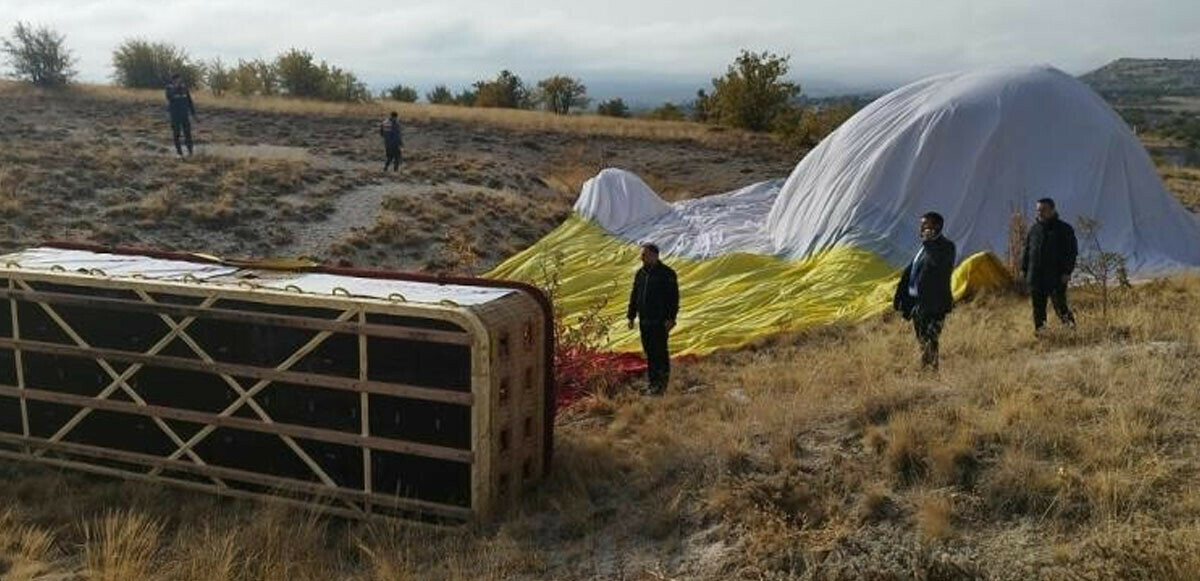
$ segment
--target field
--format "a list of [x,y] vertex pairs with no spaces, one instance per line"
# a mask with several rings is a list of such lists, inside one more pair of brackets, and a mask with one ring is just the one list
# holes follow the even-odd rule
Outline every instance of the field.
[[[1073,293],[1081,328],[1034,338],[1026,300],[1004,292],[977,297],[958,307],[947,322],[940,375],[920,373],[910,327],[894,316],[781,337],[679,366],[671,391],[663,398],[640,398],[625,384],[594,394],[559,415],[555,468],[546,483],[502,520],[463,530],[432,530],[399,523],[348,522],[281,508],[7,462],[0,463],[0,579],[213,580],[603,579],[607,580],[1096,579],[1200,579],[1200,324],[1200,278],[1178,277],[1116,290],[1105,318],[1100,295],[1090,288]],[[701,195],[788,173],[795,161],[766,139],[694,126],[439,108],[401,108],[409,151],[400,173],[383,174],[374,127],[387,106],[344,107],[280,101],[199,101],[198,155],[176,160],[157,95],[97,88],[43,95],[15,85],[0,85],[0,247],[10,249],[62,237],[243,256],[307,254],[335,262],[439,271],[481,270],[542,236],[567,214],[581,181],[605,164],[635,170],[671,199]],[[1163,167],[1164,181],[1192,210],[1200,209],[1200,175],[1194,167]]]
[[0,251],[60,238],[241,256],[312,256],[329,262],[432,271],[460,268],[465,261],[486,267],[541,238],[566,217],[583,180],[607,165],[636,171],[668,199],[727,191],[751,181],[785,176],[796,160],[767,139],[736,132],[710,132],[694,124],[580,117],[561,118],[528,111],[503,112],[445,107],[402,107],[407,147],[401,172],[385,174],[377,127],[389,108],[386,104],[343,106],[275,99],[250,100],[198,98],[199,119],[193,129],[198,144],[194,158],[176,159],[160,94],[90,87],[63,93],[41,93],[12,83],[0,85],[0,216]]

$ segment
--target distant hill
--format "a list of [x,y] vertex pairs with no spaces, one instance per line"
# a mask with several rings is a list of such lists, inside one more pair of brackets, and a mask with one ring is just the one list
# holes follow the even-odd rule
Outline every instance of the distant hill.
[[1200,59],[1145,59],[1123,58],[1114,61],[1101,68],[1081,76],[1081,79],[1103,95],[1111,99],[1120,99],[1146,97],[1151,98],[1167,96],[1200,96]]

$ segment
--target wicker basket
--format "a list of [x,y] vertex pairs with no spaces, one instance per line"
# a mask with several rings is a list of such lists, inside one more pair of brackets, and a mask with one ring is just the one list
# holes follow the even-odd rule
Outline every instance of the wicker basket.
[[58,247],[37,249],[0,258],[0,290],[10,305],[0,323],[0,457],[34,461],[125,478],[163,482],[238,497],[270,498],[350,517],[385,515],[458,522],[491,518],[543,476],[549,465],[553,417],[551,320],[545,297],[534,288],[496,281],[435,279],[398,273],[315,268],[297,273],[201,261],[186,255]]

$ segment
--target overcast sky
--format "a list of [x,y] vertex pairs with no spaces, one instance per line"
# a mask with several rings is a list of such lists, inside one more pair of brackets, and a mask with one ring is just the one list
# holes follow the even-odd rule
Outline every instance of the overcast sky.
[[1200,0],[686,0],[523,0],[157,0],[0,0],[0,24],[6,37],[16,20],[48,25],[66,35],[84,81],[109,81],[111,52],[122,40],[133,37],[172,42],[200,59],[270,58],[290,47],[309,49],[319,58],[352,71],[375,87],[402,82],[426,89],[439,82],[458,87],[508,68],[530,81],[555,72],[581,77],[597,97],[619,96],[620,91],[685,98],[724,70],[742,47],[791,55],[792,77],[815,94],[893,87],[929,74],[997,64],[1049,63],[1076,75],[1123,56],[1189,58],[1200,56]]

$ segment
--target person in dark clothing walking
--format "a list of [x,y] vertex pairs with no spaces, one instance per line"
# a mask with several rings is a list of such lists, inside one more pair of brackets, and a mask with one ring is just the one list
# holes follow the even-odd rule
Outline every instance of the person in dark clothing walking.
[[398,113],[394,111],[380,125],[380,134],[383,139],[386,156],[384,171],[386,172],[390,164],[393,168],[393,171],[398,171],[398,167],[401,159],[401,148],[403,144],[401,128],[398,118]]
[[1054,199],[1044,198],[1036,202],[1037,221],[1030,229],[1026,238],[1022,255],[1021,271],[1031,293],[1035,334],[1043,330],[1047,319],[1046,306],[1049,297],[1059,318],[1068,328],[1075,328],[1075,318],[1067,303],[1066,290],[1076,263],[1078,251],[1077,239],[1072,226],[1058,218]]
[[951,287],[951,277],[956,260],[956,246],[942,234],[945,219],[937,212],[928,212],[922,216],[920,224],[921,247],[911,262],[904,270],[895,291],[893,306],[907,320],[911,320],[922,351],[921,359],[922,367],[937,370],[939,366],[939,339],[945,318],[954,305]]
[[195,107],[189,91],[178,72],[177,73],[172,75],[170,83],[166,86],[165,93],[169,111],[175,149],[180,157],[184,156],[180,140],[182,132],[189,157],[193,152],[193,142],[189,117],[196,117]]
[[679,293],[676,273],[659,260],[659,248],[653,244],[643,244],[641,254],[642,267],[636,273],[627,311],[628,328],[633,330],[635,319],[638,320],[641,339],[648,366],[647,372],[649,393],[660,395],[665,392],[669,380],[670,368],[668,341],[670,331],[675,327],[679,306]]

